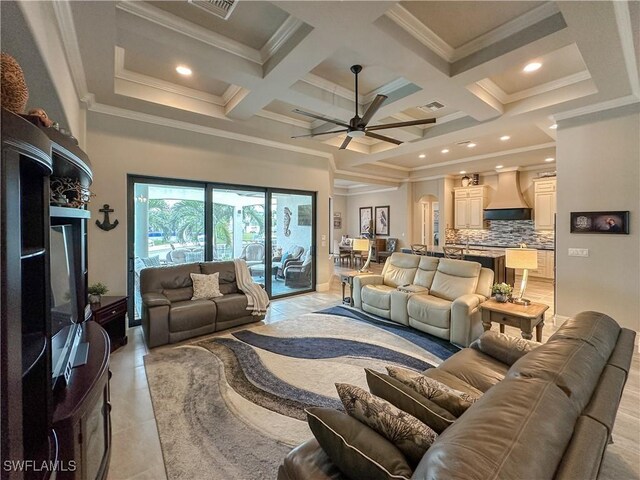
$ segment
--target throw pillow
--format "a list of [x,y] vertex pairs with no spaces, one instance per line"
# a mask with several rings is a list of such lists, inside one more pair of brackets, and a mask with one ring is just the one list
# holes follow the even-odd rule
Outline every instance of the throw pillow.
[[190,273],[193,284],[193,295],[191,300],[205,299],[209,299],[222,296],[219,285],[219,273],[209,274],[211,275]]
[[412,474],[412,470],[402,453],[388,440],[357,420],[337,410],[327,408],[313,407],[306,410],[308,423],[310,428],[319,444],[332,461],[346,477],[356,479],[385,480],[409,480]]
[[383,399],[377,397],[359,387],[346,384],[336,384],[338,394],[348,414],[371,428],[392,442],[405,456],[411,466],[416,466],[420,461],[437,436],[433,430],[415,417],[399,409]]
[[509,366],[514,364],[515,362],[535,348],[542,344],[529,340],[492,331],[486,331],[476,340],[469,347],[476,349]]
[[391,366],[386,368],[390,376],[398,380],[432,401],[450,412],[457,417],[461,416],[479,397],[453,389],[443,383],[417,372],[399,367]]
[[386,400],[398,408],[417,418],[439,434],[440,434],[457,419],[451,413],[420,394],[416,391],[404,384],[388,375],[365,368],[367,382],[370,392],[374,395]]

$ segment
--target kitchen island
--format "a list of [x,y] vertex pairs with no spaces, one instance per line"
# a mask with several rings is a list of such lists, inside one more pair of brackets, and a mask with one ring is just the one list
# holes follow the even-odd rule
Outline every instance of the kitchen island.
[[[505,253],[504,249],[481,249],[472,247],[468,249],[464,248],[464,260],[473,261],[480,263],[484,267],[491,269],[494,273],[494,283],[507,283],[514,286],[515,280],[515,270],[506,268],[505,259]],[[425,254],[437,257],[444,257],[443,247],[437,246],[429,246]],[[402,253],[412,253],[410,249],[402,249]]]

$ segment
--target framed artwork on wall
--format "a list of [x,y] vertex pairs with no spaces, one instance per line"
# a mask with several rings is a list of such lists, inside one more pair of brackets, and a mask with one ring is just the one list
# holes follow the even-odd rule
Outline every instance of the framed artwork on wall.
[[359,211],[360,213],[360,234],[365,235],[371,235],[373,232],[373,207],[360,207]]
[[571,212],[570,233],[576,233],[621,234],[629,234],[629,211],[601,211],[599,212]]
[[341,212],[334,212],[333,221],[335,230],[336,229],[341,229],[342,227],[342,221]]
[[375,206],[375,234],[382,236],[388,236],[389,234],[390,206]]

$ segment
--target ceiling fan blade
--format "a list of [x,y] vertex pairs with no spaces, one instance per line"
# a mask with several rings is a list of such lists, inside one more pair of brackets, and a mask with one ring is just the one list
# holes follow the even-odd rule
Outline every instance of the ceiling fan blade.
[[293,112],[299,114],[320,120],[336,124],[337,125],[342,126],[346,128],[350,128],[348,124],[342,121],[322,116],[323,115],[318,115],[298,109],[294,109]]
[[371,103],[361,119],[358,125],[366,126],[371,119],[382,105],[388,97],[382,94],[378,94]]
[[347,132],[349,130],[345,128],[346,129],[341,129],[337,130],[318,133],[314,133],[302,135],[293,136],[290,138],[295,138],[314,137],[324,135],[339,133]]
[[348,136],[347,136],[339,148],[341,150],[346,148],[352,139],[352,137]]
[[425,119],[410,121],[402,122],[371,126],[372,127],[366,127],[366,131],[372,131],[385,129],[392,128],[399,128],[411,126],[430,124],[436,123],[436,118],[431,119]]
[[404,142],[389,137],[377,134],[371,132],[367,132],[364,134],[368,137],[369,137],[384,141],[398,145],[402,144]]

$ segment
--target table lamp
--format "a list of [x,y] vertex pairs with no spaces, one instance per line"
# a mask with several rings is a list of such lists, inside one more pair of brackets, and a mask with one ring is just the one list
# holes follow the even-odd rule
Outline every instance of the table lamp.
[[524,245],[519,248],[509,248],[505,249],[506,257],[506,268],[523,269],[522,279],[519,296],[513,300],[513,303],[524,305],[529,305],[530,301],[523,298],[526,289],[528,278],[528,269],[535,269],[538,267],[537,258],[537,249],[526,248]]
[[353,240],[352,249],[354,251],[361,251],[363,252],[368,250],[368,257],[366,262],[359,271],[359,273],[371,273],[368,269],[371,261],[372,255],[372,249],[373,243],[368,239],[363,239],[359,238]]

